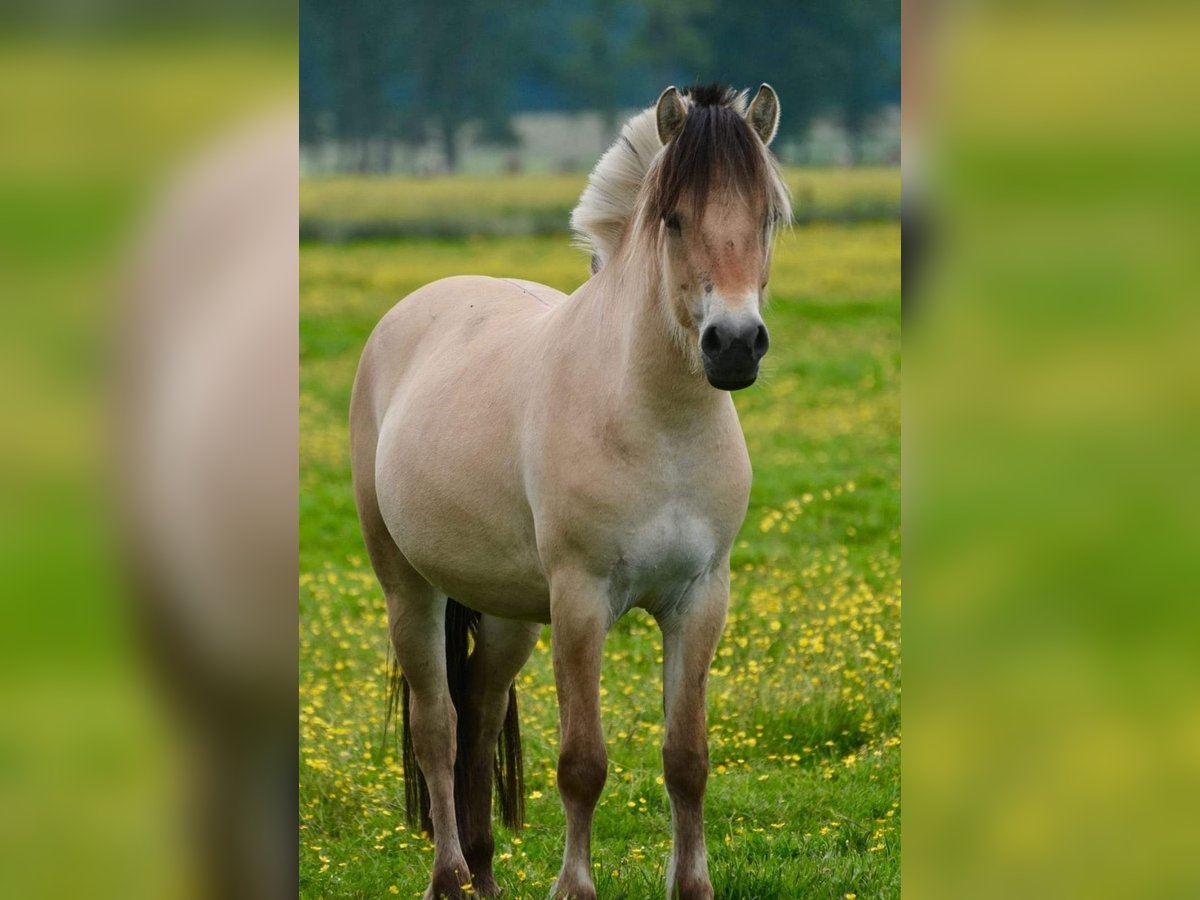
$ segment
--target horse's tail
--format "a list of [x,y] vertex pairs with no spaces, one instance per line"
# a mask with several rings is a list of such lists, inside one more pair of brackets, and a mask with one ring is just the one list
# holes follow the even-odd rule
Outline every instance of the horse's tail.
[[384,729],[385,742],[399,709],[401,725],[400,740],[402,753],[401,758],[405,796],[405,808],[406,820],[411,827],[419,827],[431,833],[430,801],[427,784],[418,766],[410,726],[410,687],[393,653],[390,661],[388,701]]
[[[450,696],[458,715],[457,754],[455,769],[456,814],[459,821],[465,821],[463,803],[466,787],[465,749],[472,740],[467,716],[463,715],[468,679],[468,660],[481,615],[452,599],[447,600],[445,626],[447,678]],[[523,762],[515,684],[510,687],[506,717],[499,736],[493,771],[498,803],[502,822],[513,830],[522,828],[524,816]],[[390,682],[388,719],[392,718],[398,704],[401,710],[402,734],[402,762],[405,786],[405,810],[409,824],[432,833],[428,786],[418,765],[410,725],[410,691],[408,682],[393,659]]]
[[506,717],[499,736],[494,766],[494,778],[501,819],[506,826],[513,830],[521,830],[524,822],[524,798],[523,755],[520,732],[515,680],[509,689]]

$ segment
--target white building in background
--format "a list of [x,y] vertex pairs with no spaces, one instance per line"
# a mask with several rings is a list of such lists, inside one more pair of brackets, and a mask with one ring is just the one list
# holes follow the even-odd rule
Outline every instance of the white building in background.
[[[479,142],[479,128],[470,124],[463,129],[461,141],[460,171],[479,174],[507,172],[587,171],[616,137],[620,124],[638,111],[631,108],[618,113],[616,130],[605,129],[602,115],[596,112],[527,112],[514,114],[510,123],[518,141],[510,147]],[[781,141],[773,147],[785,164],[824,166],[851,166],[854,155],[848,135],[835,118],[815,119],[803,139]],[[875,118],[859,147],[860,163],[874,165],[898,165],[900,158],[900,107],[888,106]],[[437,175],[447,171],[440,143],[433,135],[421,146],[395,143],[389,147],[373,145],[372,156],[389,158],[391,171],[397,174]],[[323,174],[345,169],[343,149],[333,142],[302,147],[301,161],[304,174]]]

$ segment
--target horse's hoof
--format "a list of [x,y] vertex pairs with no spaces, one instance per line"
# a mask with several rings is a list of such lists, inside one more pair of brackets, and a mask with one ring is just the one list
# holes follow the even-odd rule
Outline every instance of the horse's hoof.
[[502,894],[502,890],[496,881],[493,875],[487,874],[482,876],[475,876],[472,881],[474,892],[476,896],[487,897],[497,897]]
[[457,864],[436,867],[431,876],[431,882],[422,900],[465,900],[469,896],[467,890],[475,892],[466,862],[462,861]]
[[668,892],[668,896],[674,900],[714,900],[714,891],[709,881],[690,881],[677,883],[675,887]]
[[[436,887],[431,883],[423,896],[422,900],[469,900],[469,898],[478,895],[474,892],[468,894],[461,885],[457,885],[450,887],[445,885]],[[470,884],[468,881],[463,884]]]
[[594,885],[589,882],[585,884],[572,884],[561,877],[552,884],[549,900],[597,900],[597,894]]

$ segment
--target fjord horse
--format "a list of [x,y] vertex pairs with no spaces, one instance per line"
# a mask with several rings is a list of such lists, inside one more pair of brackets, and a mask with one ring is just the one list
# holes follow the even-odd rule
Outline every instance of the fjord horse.
[[420,288],[383,316],[363,351],[350,406],[354,487],[365,543],[387,600],[391,638],[404,682],[408,814],[431,827],[436,848],[427,898],[499,894],[492,867],[491,793],[496,780],[503,819],[519,828],[523,817],[514,680],[537,640],[540,623],[550,623],[561,728],[558,782],[567,822],[565,854],[553,896],[594,899],[590,847],[593,813],[607,776],[599,691],[603,641],[613,622],[635,605],[654,615],[664,643],[664,778],[671,805],[673,841],[666,886],[668,896],[711,898],[703,825],[703,800],[708,767],[704,687],[729,604],[729,552],[746,513],[752,470],[730,392],[753,384],[769,340],[761,315],[775,229],[791,219],[788,194],[768,145],[776,133],[780,106],[774,90],[763,84],[753,99],[719,86],[664,90],[656,105],[633,118],[593,172],[571,220],[577,237],[592,254],[594,275],[570,296],[534,282],[471,276],[450,278]]

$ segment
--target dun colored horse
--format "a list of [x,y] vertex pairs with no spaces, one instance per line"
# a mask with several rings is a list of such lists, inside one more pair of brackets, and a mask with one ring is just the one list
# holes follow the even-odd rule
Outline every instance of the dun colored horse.
[[788,194],[768,146],[778,128],[779,104],[774,90],[764,84],[747,105],[745,95],[717,86],[665,90],[655,106],[634,117],[594,170],[571,220],[578,239],[592,254],[593,276],[570,296],[531,281],[468,276],[440,280],[416,291],[383,316],[364,349],[350,406],[354,486],[366,547],[387,599],[391,637],[402,676],[408,814],[431,828],[436,847],[427,898],[499,894],[492,867],[491,797],[495,781],[502,817],[513,828],[523,824],[521,762],[514,680],[538,639],[539,623],[550,623],[561,728],[558,781],[567,821],[565,852],[554,897],[595,898],[590,852],[593,813],[607,776],[599,693],[603,641],[613,623],[635,605],[655,616],[664,638],[664,778],[672,809],[673,845],[667,875],[667,896],[711,898],[703,825],[703,802],[708,766],[704,687],[728,607],[730,549],[746,513],[752,470],[730,392],[754,384],[769,338],[760,315],[775,229],[791,219]]

